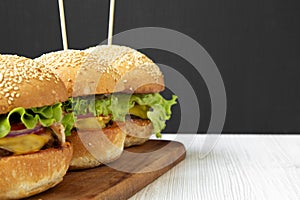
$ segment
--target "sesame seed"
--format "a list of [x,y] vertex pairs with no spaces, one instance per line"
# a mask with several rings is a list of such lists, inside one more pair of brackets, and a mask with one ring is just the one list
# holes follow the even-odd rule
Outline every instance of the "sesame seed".
[[17,64],[18,67],[22,67],[23,65],[24,64],[20,62],[18,63]]

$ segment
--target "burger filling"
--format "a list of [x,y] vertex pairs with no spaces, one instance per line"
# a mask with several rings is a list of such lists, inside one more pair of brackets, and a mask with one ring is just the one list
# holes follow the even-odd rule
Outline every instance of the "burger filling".
[[[63,109],[65,113],[72,113],[77,116],[76,127],[85,128],[100,128],[98,127],[104,128],[111,125],[113,121],[118,121],[125,122],[126,117],[130,116],[134,118],[147,119],[151,121],[153,126],[153,130],[157,137],[161,137],[160,132],[165,128],[166,124],[166,120],[170,119],[171,115],[171,106],[175,104],[177,98],[174,94],[171,100],[167,100],[158,93],[150,94],[134,94],[130,95],[128,94],[114,93],[116,94],[105,95],[101,95],[81,97],[71,98],[63,104]],[[91,123],[95,121],[96,117],[98,124]]]
[[49,128],[42,128],[41,127],[40,132],[24,134],[25,135],[20,135],[12,137],[7,137],[0,139],[0,148],[3,150],[4,154],[0,153],[0,157],[4,156],[9,152],[14,155],[17,155],[31,153],[41,150],[43,148],[52,148],[50,147],[56,148],[60,146],[62,142],[58,138],[56,134]]
[[[50,148],[57,148],[61,146],[65,141],[64,126],[68,125],[61,123],[62,113],[61,102],[52,106],[46,106],[38,108],[25,109],[20,107],[14,109],[7,114],[0,115],[0,157],[32,153],[36,152],[43,149]],[[72,123],[69,121],[65,119],[65,123],[66,122]],[[68,126],[73,126],[72,124]],[[68,115],[65,116],[69,117]]]

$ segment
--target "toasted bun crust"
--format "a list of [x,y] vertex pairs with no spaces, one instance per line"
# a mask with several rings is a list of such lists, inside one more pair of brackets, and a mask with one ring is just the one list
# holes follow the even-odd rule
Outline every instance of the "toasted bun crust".
[[70,96],[81,96],[97,94],[104,94],[117,92],[138,93],[155,93],[164,90],[164,82],[162,73],[156,64],[145,55],[128,47],[113,45],[109,46],[103,45],[88,49],[87,51],[73,50],[61,51],[45,54],[35,60],[44,64],[50,68],[64,81]]
[[111,127],[102,129],[104,134],[106,138],[102,137],[99,130],[73,131],[71,135],[66,139],[71,142],[75,146],[72,161],[71,159],[70,168],[72,170],[85,169],[95,167],[107,163],[111,162],[115,160],[121,156],[124,146],[128,147],[134,145],[138,145],[142,144],[148,140],[152,133],[152,123],[148,120],[132,119],[122,123],[114,123]]
[[56,73],[64,83],[67,89],[69,97],[70,96],[72,96],[73,92],[73,86],[74,86],[77,75],[86,61],[85,61],[88,55],[88,54],[82,51],[78,50],[67,50],[63,51],[51,52],[43,55],[35,59],[36,62],[42,63]]
[[69,143],[65,143],[61,148],[57,149],[52,148],[40,151],[36,153],[29,154],[16,156],[12,156],[4,157],[0,159],[0,177],[1,175],[0,184],[0,199],[18,199],[23,198],[37,194],[46,190],[56,185],[63,180],[63,176],[65,175],[69,165],[72,155],[72,147]]
[[21,57],[14,55],[0,55],[0,114],[4,114],[17,107],[31,108],[32,107],[39,107],[49,105],[67,100],[68,96],[63,82],[48,68],[47,68],[42,64],[35,62],[29,58]]
[[130,119],[132,120],[128,120],[127,123],[126,122],[123,128],[122,126],[122,130],[126,135],[124,146],[125,148],[128,147],[136,145],[141,145],[147,141],[153,133],[153,128],[152,124],[150,120],[134,119]]
[[113,161],[120,157],[122,153],[124,146],[124,141],[126,136],[116,124],[111,127],[102,129],[102,132],[98,130],[89,130],[75,131],[77,130],[72,131],[71,136],[67,137],[67,140],[71,142],[75,146],[73,155],[72,159],[70,163],[70,170],[86,169],[98,166],[103,163],[108,163]]

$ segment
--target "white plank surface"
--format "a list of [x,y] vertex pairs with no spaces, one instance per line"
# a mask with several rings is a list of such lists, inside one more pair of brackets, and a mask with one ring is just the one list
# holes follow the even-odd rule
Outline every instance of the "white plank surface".
[[[218,199],[223,200],[234,200],[249,199],[253,200],[268,199],[293,199],[300,199],[300,136],[284,135],[221,135],[218,143],[210,154],[205,159],[199,159],[200,145],[203,140],[203,136],[194,136],[190,135],[176,140],[182,141],[186,145],[187,151],[187,156],[185,160],[132,197],[130,200],[151,199],[195,199],[214,200]],[[167,139],[174,136],[168,135]],[[192,146],[189,141],[193,141]]]

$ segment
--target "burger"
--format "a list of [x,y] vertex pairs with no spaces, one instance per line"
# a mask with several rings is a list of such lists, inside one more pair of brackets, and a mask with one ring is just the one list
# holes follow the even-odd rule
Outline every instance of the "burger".
[[77,50],[68,50],[48,53],[43,55],[35,60],[44,64],[55,72],[62,80],[66,86],[70,97],[63,105],[64,112],[67,114],[73,113],[76,118],[76,122],[67,140],[74,144],[74,152],[69,169],[84,169],[94,167],[104,163],[108,163],[118,158],[121,154],[124,148],[134,145],[140,145],[147,141],[152,134],[156,134],[157,137],[162,137],[160,133],[165,127],[165,123],[171,116],[171,106],[176,103],[176,96],[173,96],[171,100],[167,100],[158,93],[165,89],[162,73],[156,64],[145,55],[135,50],[125,46],[111,45],[109,46],[104,45],[93,47],[83,51]]
[[61,182],[69,166],[73,151],[71,145],[65,139],[64,127],[61,122],[62,120],[62,103],[68,99],[67,92],[63,82],[53,73],[43,65],[35,62],[31,59],[12,55],[0,55],[0,160],[0,199],[17,199],[27,197],[44,191],[56,185]]

